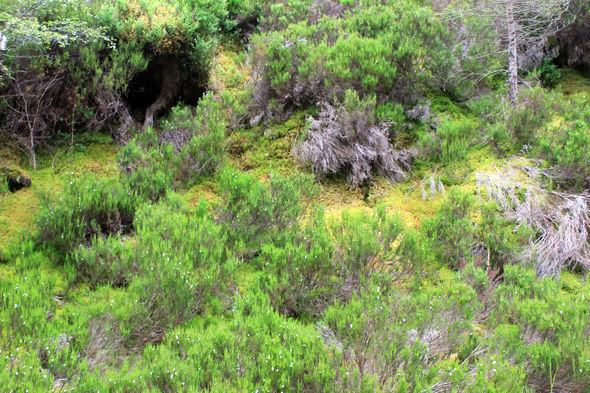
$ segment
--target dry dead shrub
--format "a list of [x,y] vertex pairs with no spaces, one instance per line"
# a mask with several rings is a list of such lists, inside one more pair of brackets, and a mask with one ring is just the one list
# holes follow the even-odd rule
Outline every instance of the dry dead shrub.
[[590,270],[590,252],[588,227],[590,227],[590,195],[586,192],[578,194],[549,191],[541,187],[541,177],[554,177],[552,170],[542,170],[533,162],[522,159],[518,159],[508,163],[505,167],[497,170],[496,173],[476,173],[477,185],[486,189],[489,197],[498,202],[505,212],[507,218],[515,220],[518,226],[527,225],[533,228],[537,234],[536,238],[531,238],[528,246],[521,251],[520,259],[535,266],[539,277],[559,277],[562,269],[579,267],[586,271]]
[[393,183],[401,180],[406,177],[405,171],[411,170],[411,162],[418,152],[414,149],[394,150],[388,135],[388,128],[385,123],[374,124],[373,111],[374,104],[354,107],[346,105],[336,108],[324,101],[318,119],[308,116],[308,131],[305,140],[294,148],[293,153],[301,164],[311,164],[316,177],[320,179],[327,174],[343,172],[347,174],[349,184],[354,187],[358,187],[363,182],[371,179],[373,171],[383,176]]
[[124,355],[123,350],[123,342],[124,338],[119,329],[119,323],[114,317],[107,313],[103,317],[92,319],[89,324],[88,344],[86,350],[87,362],[90,370],[95,371],[99,370],[99,372],[103,371],[108,367],[114,365],[117,361],[122,360]]

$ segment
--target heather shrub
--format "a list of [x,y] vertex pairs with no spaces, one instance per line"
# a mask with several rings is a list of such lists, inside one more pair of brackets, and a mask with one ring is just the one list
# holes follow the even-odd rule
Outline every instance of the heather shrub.
[[254,64],[263,76],[255,92],[253,107],[254,116],[264,112],[273,98],[284,107],[333,100],[334,94],[342,97],[349,88],[361,94],[376,93],[380,97],[390,96],[395,97],[394,101],[404,103],[413,101],[418,93],[444,70],[443,66],[449,59],[441,38],[444,34],[442,26],[429,8],[408,1],[383,4],[358,4],[340,18],[321,17],[317,19],[291,23],[288,29],[270,31],[253,36],[251,41]]
[[424,226],[424,235],[429,243],[429,247],[435,260],[447,264],[453,269],[457,269],[468,262],[471,258],[470,254],[473,244],[472,238],[474,226],[469,216],[472,203],[472,199],[467,195],[454,192],[449,195],[448,200],[441,206],[434,217],[425,221]]
[[124,287],[128,285],[131,280],[133,275],[138,271],[139,266],[134,266],[132,255],[133,250],[130,245],[125,245],[120,235],[118,234],[107,238],[97,237],[93,239],[91,247],[81,247],[75,251],[72,257],[72,262],[75,266],[77,279],[81,281],[88,281],[92,287],[108,284],[114,287]]
[[546,387],[571,391],[582,391],[590,385],[589,375],[590,363],[587,352],[590,345],[587,334],[588,318],[588,297],[590,293],[587,284],[582,284],[573,296],[566,296],[563,291],[568,289],[565,283],[549,279],[538,279],[534,270],[515,265],[505,267],[503,284],[499,286],[494,296],[497,309],[493,316],[498,324],[496,335],[500,338],[496,345],[503,349],[504,357],[509,356],[517,362],[523,364],[530,388],[538,390]]
[[492,268],[503,267],[511,253],[514,246],[514,237],[512,234],[512,229],[510,223],[502,218],[496,206],[492,205],[482,205],[481,212],[480,221],[475,229],[474,233],[484,249],[484,255],[480,255],[481,258],[487,258],[486,264]]
[[392,250],[393,243],[400,240],[401,235],[404,231],[404,224],[400,217],[395,215],[388,215],[386,209],[382,207],[369,214],[343,212],[341,218],[331,222],[330,229],[334,239],[335,248],[333,260],[341,288],[337,294],[340,300],[344,301],[369,282],[369,278],[374,275],[383,275],[387,278],[383,280],[391,286],[398,269],[404,272],[413,261],[409,261],[402,255],[397,255],[396,251],[404,250],[406,245],[405,239],[401,241],[401,245]]
[[133,223],[136,202],[134,196],[116,181],[99,181],[91,174],[78,179],[65,179],[60,187],[56,189],[41,190],[38,196],[41,206],[37,223],[40,241],[54,245],[64,252],[69,253],[81,245],[89,244],[95,236],[104,236],[120,233]]
[[437,136],[440,140],[440,158],[443,163],[448,164],[456,161],[460,161],[466,158],[468,148],[473,132],[473,126],[468,120],[456,120],[458,121],[447,120],[440,123],[437,129]]
[[207,93],[201,99],[193,116],[188,107],[173,109],[172,115],[162,124],[163,140],[168,142],[170,138],[183,138],[183,143],[173,143],[175,150],[174,163],[176,170],[176,177],[180,182],[191,184],[196,181],[199,176],[211,174],[215,172],[222,162],[224,155],[224,145],[227,116],[220,103],[216,102],[212,93]]
[[292,317],[307,316],[318,317],[329,306],[339,302],[346,303],[353,295],[369,285],[380,285],[384,291],[393,287],[397,283],[419,274],[424,256],[419,244],[418,236],[413,232],[405,230],[402,220],[397,216],[388,215],[385,208],[380,208],[370,213],[353,213],[343,212],[341,217],[326,222],[321,209],[317,209],[306,224],[302,225],[262,246],[260,258],[261,269],[267,274],[258,279],[260,287],[267,292],[273,305],[278,312]]
[[261,245],[273,239],[278,238],[301,219],[308,211],[314,198],[318,195],[319,189],[313,182],[312,178],[308,175],[300,173],[286,177],[271,174],[269,179],[265,181],[258,181],[252,175],[244,174],[234,169],[226,168],[220,172],[220,188],[223,194],[223,201],[220,208],[219,219],[228,229],[229,238],[245,250],[252,250],[259,249]]
[[203,96],[194,114],[189,106],[179,105],[173,108],[170,115],[161,122],[161,130],[157,131],[150,128],[140,133],[124,148],[120,155],[120,160],[124,184],[139,197],[155,203],[176,186],[194,184],[201,176],[210,175],[216,171],[223,159],[224,153],[225,130],[227,117],[221,105],[215,101],[213,94],[209,93]]
[[216,34],[227,14],[227,7],[225,2],[202,2],[158,1],[150,3],[127,1],[120,1],[115,3],[105,3],[96,17],[100,25],[104,27],[110,36],[123,39],[130,42],[135,42],[157,55],[181,55],[193,61],[193,66],[202,73],[207,74],[209,61],[217,39]]
[[474,291],[463,283],[455,281],[449,289],[438,288],[424,292],[420,295],[407,295],[392,288],[387,289],[376,285],[368,285],[345,305],[341,304],[329,308],[325,314],[325,325],[320,327],[324,337],[333,346],[341,349],[343,363],[350,362],[347,371],[365,383],[369,382],[374,390],[402,392],[418,390],[422,391],[443,383],[449,386],[472,382],[467,378],[463,380],[451,378],[458,367],[450,373],[446,370],[444,358],[459,349],[462,343],[462,335],[470,330],[470,325],[475,315],[471,309],[477,301]]
[[148,129],[139,134],[126,146],[122,150],[119,154],[120,166],[122,173],[122,182],[134,195],[138,199],[156,203],[168,193],[172,188],[172,178],[173,170],[170,165],[170,161],[173,159],[174,153],[172,144],[164,144],[160,143],[158,133],[152,129]]
[[580,103],[572,103],[566,110],[571,112],[571,122],[548,127],[546,132],[540,133],[539,138],[539,142],[540,154],[544,157],[552,164],[556,166],[560,169],[560,180],[566,184],[578,186],[582,186],[587,182],[586,178],[590,173],[590,128],[588,124],[590,118],[584,110],[586,105]]
[[561,74],[559,70],[556,65],[552,63],[553,59],[546,57],[540,63],[536,70],[543,86],[543,87],[548,88],[554,88],[560,80]]
[[125,328],[128,333],[128,345],[134,349],[139,349],[150,343],[159,343],[169,329],[181,323],[188,321],[198,314],[203,314],[214,296],[223,296],[223,291],[231,285],[235,263],[228,240],[226,231],[209,217],[207,204],[203,202],[193,211],[186,210],[179,196],[172,194],[157,205],[145,205],[138,211],[136,221],[137,234],[133,265],[141,269],[130,290],[137,295],[138,301],[129,319],[125,320]]
[[144,349],[139,370],[146,384],[160,391],[188,389],[193,390],[208,390],[216,392],[261,391],[346,391],[346,388],[336,389],[334,384],[342,370],[333,366],[333,362],[340,357],[339,353],[326,347],[322,338],[311,325],[306,325],[288,319],[273,310],[268,298],[262,291],[253,295],[246,295],[242,298],[236,298],[235,307],[222,319],[210,319],[205,324],[175,329],[158,347],[148,347]]
[[269,298],[275,310],[284,315],[295,318],[303,314],[314,316],[320,315],[324,308],[333,300],[334,266],[332,259],[334,249],[322,209],[315,209],[307,224],[297,227],[283,235],[262,246],[260,261],[262,269],[266,274],[259,279],[260,288],[268,293]]
[[537,90],[531,93],[527,96],[523,95],[521,98],[521,106],[511,110],[507,118],[506,123],[508,127],[518,142],[523,145],[533,146],[537,144],[536,137],[541,127],[551,118],[552,114],[551,108],[544,92]]
[[[38,268],[29,268],[25,272],[9,277],[4,277],[0,285],[0,292],[2,296],[0,303],[0,311],[2,315],[0,322],[1,329],[2,347],[11,349],[18,347],[24,338],[39,340],[43,339],[47,333],[45,324],[48,313],[55,311],[57,305],[53,298],[55,291],[55,285],[50,278],[47,273]],[[34,257],[34,255],[22,255],[18,258],[24,259]]]

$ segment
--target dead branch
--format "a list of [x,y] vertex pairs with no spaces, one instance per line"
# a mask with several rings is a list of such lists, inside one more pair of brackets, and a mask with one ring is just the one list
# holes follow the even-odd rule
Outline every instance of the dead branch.
[[521,251],[519,260],[534,265],[539,277],[559,277],[562,269],[568,267],[573,269],[578,266],[586,271],[590,270],[590,248],[588,244],[590,220],[590,195],[585,191],[580,194],[574,194],[545,190],[541,185],[542,177],[552,177],[552,170],[539,169],[538,163],[523,159],[514,159],[501,168],[496,168],[496,173],[476,173],[477,186],[486,189],[489,198],[497,202],[503,209],[507,218],[515,220],[517,226],[528,225],[536,231],[537,237],[530,240],[529,245]]

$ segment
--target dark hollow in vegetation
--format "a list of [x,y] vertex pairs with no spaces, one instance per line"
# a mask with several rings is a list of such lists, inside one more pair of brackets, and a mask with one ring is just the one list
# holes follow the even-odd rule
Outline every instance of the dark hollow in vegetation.
[[24,176],[19,176],[15,178],[11,177],[7,177],[8,187],[11,192],[15,192],[21,190],[22,188],[31,186],[32,182],[33,181],[29,178]]

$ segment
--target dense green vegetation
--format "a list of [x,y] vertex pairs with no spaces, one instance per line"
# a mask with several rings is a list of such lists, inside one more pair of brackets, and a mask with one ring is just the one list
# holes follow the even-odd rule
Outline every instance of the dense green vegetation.
[[[511,105],[503,29],[488,32],[476,14],[480,3],[415,0],[187,1],[117,0],[100,3],[71,0],[3,1],[0,13],[0,377],[3,391],[173,392],[590,392],[590,206],[590,60],[586,36],[590,13],[587,0],[565,1],[559,21],[547,20],[542,34],[520,36],[518,101]],[[533,7],[536,0],[518,3]]]

